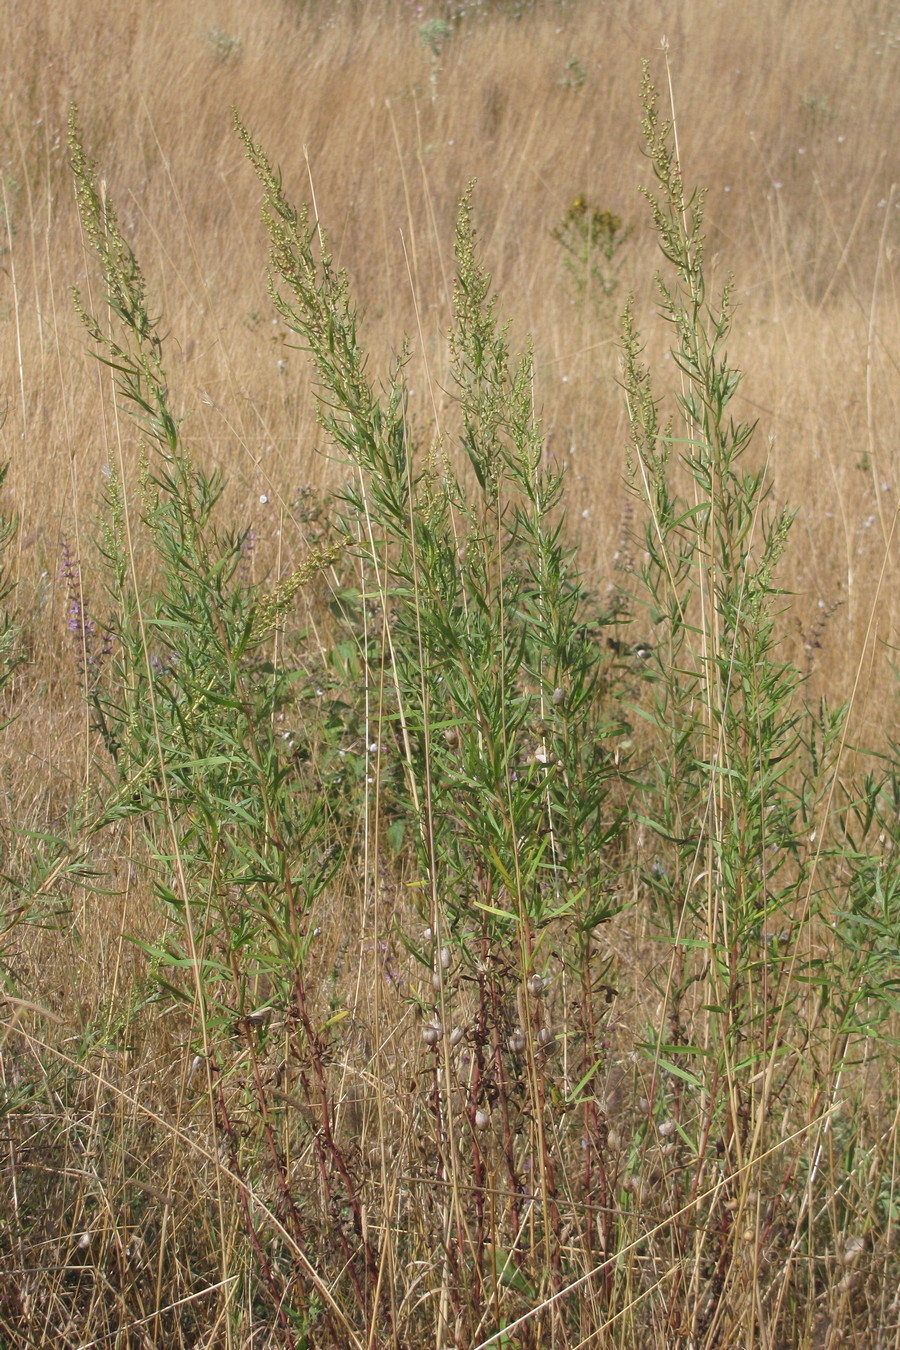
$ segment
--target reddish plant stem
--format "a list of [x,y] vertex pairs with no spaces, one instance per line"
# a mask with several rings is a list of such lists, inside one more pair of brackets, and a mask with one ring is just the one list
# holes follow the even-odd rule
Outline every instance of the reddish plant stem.
[[296,1343],[291,1326],[283,1307],[283,1297],[279,1290],[270,1264],[253,1221],[248,1200],[248,1188],[245,1183],[238,1155],[235,1135],[230,1119],[218,1070],[215,1067],[216,1079],[216,1110],[219,1126],[227,1140],[230,1169],[242,1184],[238,1188],[243,1219],[263,1280],[270,1293],[282,1335],[289,1350],[295,1350]]

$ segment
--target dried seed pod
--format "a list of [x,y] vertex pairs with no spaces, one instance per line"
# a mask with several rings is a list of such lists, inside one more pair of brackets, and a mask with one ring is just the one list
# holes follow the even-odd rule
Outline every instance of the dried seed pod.
[[443,970],[449,969],[452,961],[452,955],[449,947],[446,946],[441,949],[440,956],[440,964]]
[[545,983],[541,975],[535,972],[528,977],[527,984],[528,989],[533,997],[539,997],[545,987]]
[[255,1028],[267,1026],[272,1017],[273,1011],[271,1007],[262,1007],[246,1015],[246,1023],[250,1026]]
[[537,1038],[538,1044],[545,1054],[551,1054],[557,1049],[557,1041],[552,1031],[548,1027],[544,1027],[539,1030]]
[[429,926],[424,929],[423,934],[423,940],[427,943],[432,941],[433,937],[433,929]]
[[450,727],[444,731],[443,736],[445,742],[448,748],[452,750],[458,748],[460,744],[460,737],[458,728],[454,727]]
[[514,1054],[519,1055],[523,1053],[526,1047],[527,1041],[524,1031],[521,1027],[516,1027],[508,1039],[508,1046],[510,1051]]
[[658,1127],[658,1133],[663,1138],[668,1138],[674,1134],[677,1129],[677,1125],[675,1121],[670,1119],[660,1123]]
[[842,1263],[846,1265],[852,1265],[865,1252],[868,1246],[868,1240],[866,1236],[860,1235],[853,1235],[848,1238],[845,1244],[841,1257]]
[[429,1024],[424,1027],[422,1033],[423,1039],[428,1046],[433,1047],[437,1045],[441,1038],[443,1029],[439,1019],[435,1016]]
[[454,1027],[451,1032],[449,1038],[451,1046],[455,1048],[457,1046],[463,1041],[464,1035],[463,1029],[459,1027]]
[[483,1131],[489,1128],[490,1122],[490,1113],[482,1107],[476,1110],[474,1117],[474,1122],[476,1129]]
[[432,984],[433,988],[436,992],[441,989],[443,981],[443,976],[441,970],[435,970],[432,975]]
[[554,707],[559,707],[565,703],[566,695],[565,690],[558,686],[553,692],[551,696],[551,701]]

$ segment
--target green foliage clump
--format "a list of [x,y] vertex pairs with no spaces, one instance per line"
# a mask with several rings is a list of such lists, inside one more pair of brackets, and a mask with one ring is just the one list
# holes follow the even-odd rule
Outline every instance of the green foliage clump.
[[[643,132],[655,185],[646,195],[665,266],[657,291],[680,379],[668,411],[652,380],[630,300],[622,320],[622,378],[630,429],[628,479],[635,501],[629,595],[603,603],[582,572],[565,517],[565,478],[549,455],[535,407],[533,352],[515,353],[478,246],[473,189],[462,195],[456,222],[448,429],[423,431],[410,415],[405,343],[380,383],[372,375],[350,284],[308,208],[296,209],[265,153],[237,118],[235,127],[262,187],[271,303],[315,372],[319,423],[348,475],[334,499],[300,491],[295,514],[315,527],[314,545],[282,575],[251,581],[249,529],[222,522],[224,479],[199,465],[171,400],[162,340],[139,266],[71,118],[69,144],[84,232],[100,266],[111,324],[75,303],[140,437],[139,480],[132,486],[123,454],[109,466],[100,549],[108,602],[103,663],[83,682],[105,775],[85,838],[126,830],[158,903],[147,978],[124,1012],[109,1006],[83,1036],[84,1059],[157,1012],[185,1062],[169,1143],[189,1141],[203,1219],[184,1211],[146,1269],[120,1284],[107,1319],[159,1302],[169,1247],[199,1231],[225,1341],[307,1347],[427,1345],[553,1347],[812,1343],[811,1308],[850,1329],[897,1285],[892,1136],[869,1130],[863,1106],[873,1081],[894,1067],[900,886],[896,859],[899,789],[894,760],[855,783],[847,770],[848,710],[809,706],[804,678],[785,653],[779,570],[793,520],[754,459],[753,426],[735,412],[741,375],[728,356],[734,291],[709,292],[701,192],[685,189],[674,130],[645,71]],[[631,228],[579,195],[554,233],[581,303],[613,298]],[[158,1144],[142,1136],[116,1154],[139,1173]],[[640,616],[642,640],[628,662],[617,625]],[[86,865],[50,841],[46,875]],[[436,19],[421,32],[436,61],[451,29]],[[309,598],[309,632],[291,617],[301,591]],[[0,659],[12,650],[14,623],[0,623]],[[58,1231],[83,1223],[76,1205]],[[0,550],[15,527],[0,519]]]
[[563,264],[572,283],[577,303],[584,306],[589,300],[593,307],[600,308],[613,297],[620,284],[620,275],[624,260],[623,250],[633,232],[633,226],[627,226],[619,215],[592,204],[580,193],[569,205],[562,220],[550,233],[563,249]]

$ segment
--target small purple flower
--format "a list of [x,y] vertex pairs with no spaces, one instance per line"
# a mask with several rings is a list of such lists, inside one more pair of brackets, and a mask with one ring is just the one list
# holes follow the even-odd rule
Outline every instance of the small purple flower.
[[96,676],[112,651],[112,635],[108,629],[99,630],[88,609],[84,594],[79,562],[71,550],[68,541],[64,539],[61,545],[60,577],[66,588],[66,624],[76,650],[76,663],[79,673],[83,677],[89,672]]

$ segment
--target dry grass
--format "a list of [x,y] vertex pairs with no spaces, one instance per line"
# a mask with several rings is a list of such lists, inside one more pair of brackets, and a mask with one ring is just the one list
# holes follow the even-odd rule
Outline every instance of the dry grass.
[[[64,129],[69,101],[78,100],[89,150],[102,167],[162,318],[176,405],[191,412],[183,431],[200,461],[227,472],[226,508],[257,531],[259,567],[302,556],[310,529],[297,505],[307,484],[326,491],[344,478],[317,424],[310,371],[267,301],[258,187],[230,126],[232,104],[279,165],[295,201],[312,189],[333,250],[365,312],[364,337],[380,371],[408,332],[413,342],[409,381],[423,424],[448,418],[446,336],[451,314],[453,220],[459,195],[473,176],[480,247],[516,336],[534,335],[537,397],[552,453],[569,466],[568,508],[583,567],[604,588],[612,576],[628,500],[622,477],[628,430],[618,376],[616,312],[575,305],[551,231],[579,192],[633,224],[617,301],[633,289],[655,377],[667,380],[669,336],[654,319],[655,242],[638,188],[649,176],[637,133],[640,60],[668,37],[685,178],[709,185],[708,224],[715,282],[733,271],[740,304],[731,356],[744,372],[740,413],[760,420],[753,454],[766,457],[778,498],[799,512],[781,578],[792,597],[785,621],[794,658],[812,671],[811,694],[854,700],[849,740],[883,749],[899,728],[890,660],[898,634],[897,539],[900,324],[897,287],[900,8],[886,0],[844,5],[815,0],[535,3],[518,18],[472,5],[434,59],[419,37],[416,5],[207,0],[110,7],[91,0],[7,0],[4,15],[0,339],[3,408],[0,459],[12,462],[6,491],[21,522],[13,561],[28,657],[10,689],[0,816],[6,874],[40,885],[42,834],[63,834],[101,782],[102,760],[89,731],[59,572],[62,539],[83,562],[83,584],[96,592],[92,560],[103,469],[120,434],[132,465],[137,441],[117,420],[107,376],[90,357],[69,294],[75,284],[99,301],[74,202]],[[246,1243],[234,1176],[202,1114],[184,1029],[166,1009],[141,1022],[147,961],[121,934],[150,938],[158,923],[140,871],[142,845],[124,830],[89,856],[99,887],[66,889],[73,912],[63,931],[19,930],[10,956],[13,984],[49,1016],[14,1001],[4,1005],[0,1057],[6,1088],[28,1090],[28,1130],[10,1129],[0,1221],[43,1210],[24,1264],[39,1271],[0,1287],[0,1346],[14,1321],[39,1345],[251,1345],[248,1275],[234,1254]],[[408,1163],[421,1127],[407,1081],[415,1028],[399,994],[375,997],[356,946],[373,939],[358,878],[350,876],[318,959],[322,984],[356,988],[340,1113],[362,1156],[378,1159],[385,1127],[364,1090],[373,1041],[382,1036],[389,1132]],[[900,1345],[900,1315],[864,1302],[873,1293],[835,1247],[832,1302],[796,1312],[796,1346],[872,1345],[866,1329],[881,1317],[879,1350]],[[626,995],[610,1050],[609,1112],[634,1113],[620,1067],[654,994],[654,947],[633,915],[607,939]],[[873,1087],[859,1142],[896,1196],[897,1129],[891,1104],[876,1095],[898,1075],[869,1065]],[[411,1233],[433,1200],[410,1180],[402,1220]],[[205,1288],[210,1316],[160,1313]],[[628,1316],[604,1339],[581,1344],[630,1346]],[[390,904],[403,904],[403,877],[391,880]],[[762,1344],[736,1325],[730,1345]],[[889,1267],[886,1246],[862,1258]],[[660,1325],[657,1344],[684,1342]]]

